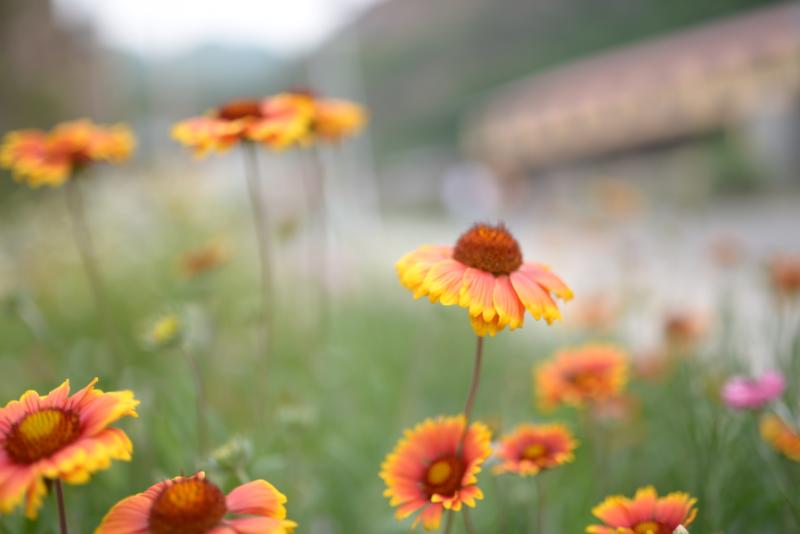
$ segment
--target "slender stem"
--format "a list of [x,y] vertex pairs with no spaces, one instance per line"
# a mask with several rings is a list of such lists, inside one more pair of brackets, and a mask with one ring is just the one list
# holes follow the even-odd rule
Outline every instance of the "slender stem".
[[207,451],[208,442],[207,421],[207,407],[206,394],[202,370],[198,358],[194,357],[189,351],[184,348],[182,350],[189,363],[193,377],[195,393],[196,425],[199,452],[200,456],[204,455]]
[[325,190],[325,165],[319,148],[315,146],[310,149],[310,159],[311,163],[310,182],[307,189],[308,203],[308,215],[312,229],[310,239],[318,242],[310,249],[319,251],[317,257],[310,257],[315,272],[319,273],[319,302],[317,307],[319,311],[319,335],[324,338],[328,331],[329,299],[329,252],[327,204]]
[[114,350],[116,345],[112,325],[112,319],[105,295],[104,286],[97,263],[95,249],[90,230],[85,217],[85,209],[78,178],[73,177],[64,188],[67,207],[70,218],[74,239],[87,277],[89,282],[97,313],[100,318],[110,349]]
[[453,524],[453,520],[455,513],[453,510],[450,510],[446,512],[447,516],[445,521],[445,525],[443,530],[443,534],[450,534]]
[[262,304],[262,328],[261,337],[262,349],[266,351],[265,337],[270,339],[273,335],[271,328],[271,312],[269,304],[272,287],[270,244],[267,216],[262,203],[262,185],[259,171],[257,154],[255,145],[251,143],[244,143],[245,171],[254,220],[255,232],[257,240],[260,264]]
[[536,526],[535,534],[544,534],[545,491],[541,472],[536,477],[536,483],[537,501],[536,512],[537,516],[534,523]]
[[57,503],[58,507],[59,521],[60,534],[68,534],[67,522],[66,517],[66,512],[64,502],[62,486],[60,479],[56,478],[54,483],[56,491]]
[[465,528],[468,534],[476,534],[477,532],[475,527],[472,521],[470,513],[468,509],[464,507],[463,513]]
[[480,382],[480,377],[483,355],[483,344],[484,338],[481,336],[477,336],[476,350],[472,376],[468,394],[464,410],[465,424],[459,445],[459,451],[463,446],[466,439],[476,397]]

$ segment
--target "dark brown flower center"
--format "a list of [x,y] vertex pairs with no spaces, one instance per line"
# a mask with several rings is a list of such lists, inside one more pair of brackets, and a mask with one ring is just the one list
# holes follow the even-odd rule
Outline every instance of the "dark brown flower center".
[[5,448],[11,459],[18,463],[25,464],[30,464],[49,456],[77,440],[80,435],[80,420],[78,415],[72,412],[59,409],[45,409],[30,414],[26,416],[12,427],[5,442]]
[[435,461],[428,467],[424,482],[425,490],[428,496],[436,494],[451,497],[457,490],[461,488],[463,476],[466,470],[466,465],[461,457],[453,456],[446,456]]
[[511,273],[517,270],[522,264],[522,254],[517,242],[504,225],[492,226],[479,223],[460,236],[455,246],[453,254],[454,259],[466,265],[498,276]]
[[156,498],[151,509],[149,519],[150,533],[155,534],[204,534],[219,524],[227,511],[224,494],[217,486],[204,479],[192,477],[180,480],[167,486]]
[[229,102],[218,109],[217,114],[218,118],[226,120],[236,120],[246,118],[256,118],[261,116],[261,102],[253,99],[237,100]]

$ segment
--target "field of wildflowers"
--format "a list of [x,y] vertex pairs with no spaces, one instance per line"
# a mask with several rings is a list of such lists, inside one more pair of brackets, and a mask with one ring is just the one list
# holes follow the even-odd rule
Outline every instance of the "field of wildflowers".
[[[291,92],[256,100],[235,101],[175,125],[172,137],[201,156],[244,159],[244,175],[215,178],[241,181],[243,197],[232,202],[212,195],[192,205],[179,192],[148,182],[137,190],[104,175],[134,156],[134,134],[126,125],[102,127],[86,120],[6,134],[0,161],[34,200],[11,210],[5,220],[1,381],[5,407],[0,411],[0,532],[95,532],[99,534],[264,534],[408,531],[412,528],[450,532],[637,534],[791,532],[800,531],[800,430],[798,416],[800,353],[797,299],[800,295],[800,259],[790,255],[745,262],[727,248],[717,255],[718,276],[737,270],[766,302],[760,320],[770,351],[755,363],[737,330],[746,318],[727,296],[705,317],[688,308],[665,315],[577,293],[543,245],[516,238],[511,224],[475,221],[441,244],[434,235],[414,235],[415,247],[378,261],[377,274],[355,255],[345,276],[334,277],[321,198],[309,201],[305,252],[291,254],[264,207],[271,194],[261,167],[278,151],[292,151],[315,162],[316,180],[325,179],[320,151],[334,149],[364,128],[367,112],[352,102],[322,99],[309,92]],[[658,344],[643,355],[620,326],[629,315],[659,330]],[[124,211],[103,210],[105,197],[128,194],[131,209],[148,210],[145,227],[127,225]],[[295,264],[309,253],[312,276]],[[584,269],[590,271],[604,258],[586,257]]]

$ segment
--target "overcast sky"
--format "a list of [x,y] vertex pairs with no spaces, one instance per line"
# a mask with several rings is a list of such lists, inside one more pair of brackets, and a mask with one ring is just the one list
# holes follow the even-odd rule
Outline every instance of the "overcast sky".
[[89,21],[103,41],[109,45],[146,55],[170,55],[184,52],[198,45],[209,42],[256,46],[286,54],[301,52],[318,43],[343,23],[355,16],[362,8],[381,0],[54,0],[59,15],[70,21]]

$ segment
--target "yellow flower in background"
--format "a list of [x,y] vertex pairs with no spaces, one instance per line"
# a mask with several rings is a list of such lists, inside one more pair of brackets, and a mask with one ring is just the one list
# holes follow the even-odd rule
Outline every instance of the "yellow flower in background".
[[525,309],[537,320],[543,319],[550,323],[562,317],[554,296],[566,301],[574,297],[571,289],[544,264],[524,262],[518,243],[504,225],[477,224],[460,236],[455,246],[424,246],[406,255],[397,262],[396,267],[401,283],[414,294],[414,299],[427,295],[430,301],[448,306],[456,304],[467,309],[474,330],[478,336],[493,335],[507,327],[512,330],[523,326]]
[[633,499],[618,495],[608,497],[591,511],[605,525],[589,525],[585,531],[590,534],[671,534],[681,527],[686,527],[693,522],[697,514],[696,499],[683,492],[673,492],[660,499],[652,485],[638,489]]
[[286,518],[286,497],[267,481],[257,480],[240,485],[226,495],[219,487],[207,479],[203,471],[189,477],[178,477],[157,483],[142,493],[125,498],[111,509],[94,534],[226,534],[240,533],[265,534],[292,534],[297,524]]
[[629,371],[628,356],[621,350],[611,345],[587,345],[582,347],[560,350],[553,358],[534,367],[534,385],[540,406],[544,409],[551,409],[562,404],[581,407],[594,402],[610,400],[620,395],[627,383]]
[[573,461],[574,457],[573,451],[577,447],[577,443],[572,434],[567,427],[561,424],[521,424],[510,433],[502,437],[496,453],[500,463],[492,469],[495,474],[513,473],[525,476],[538,474],[543,470],[554,468]]
[[148,338],[154,346],[163,346],[171,344],[181,336],[183,325],[180,318],[177,314],[171,313],[159,318],[155,321],[150,329]]
[[35,518],[47,491],[46,480],[59,479],[71,484],[85,484],[94,472],[108,468],[113,460],[131,460],[132,444],[124,431],[108,426],[124,416],[137,417],[135,409],[139,403],[131,391],[102,392],[94,387],[98,379],[94,379],[83,389],[70,396],[69,380],[43,397],[31,390],[24,393],[19,401],[12,401],[0,410],[0,513],[8,513],[24,501],[26,517]]
[[780,417],[775,414],[767,414],[762,417],[760,424],[760,431],[763,439],[777,451],[781,453],[793,461],[800,462],[800,433],[794,429]]
[[128,158],[132,152],[135,145],[135,140],[131,131],[126,125],[103,126],[97,125],[88,120],[84,119],[59,124],[49,132],[37,130],[24,130],[11,132],[6,135],[0,148],[0,165],[10,170],[17,181],[24,181],[33,188],[43,185],[57,186],[64,183],[80,169],[94,162],[118,163]]
[[242,141],[253,141],[272,149],[279,150],[297,144],[306,143],[309,139],[313,110],[312,105],[308,100],[297,95],[287,93],[261,99],[251,99],[235,100],[210,111],[207,115],[188,119],[175,124],[172,131],[172,137],[183,145],[193,148],[198,155],[203,155],[209,152],[222,152]]
[[415,528],[420,522],[427,531],[439,528],[442,514],[446,510],[460,511],[464,503],[470,507],[476,507],[476,501],[483,498],[483,493],[477,485],[477,477],[483,463],[491,452],[490,443],[491,435],[486,426],[480,423],[471,424],[460,448],[466,422],[465,416],[430,418],[406,432],[393,451],[385,458],[380,474],[387,487],[383,495],[389,498],[391,506],[397,507],[396,519],[404,519],[415,513],[420,512],[412,524]]

